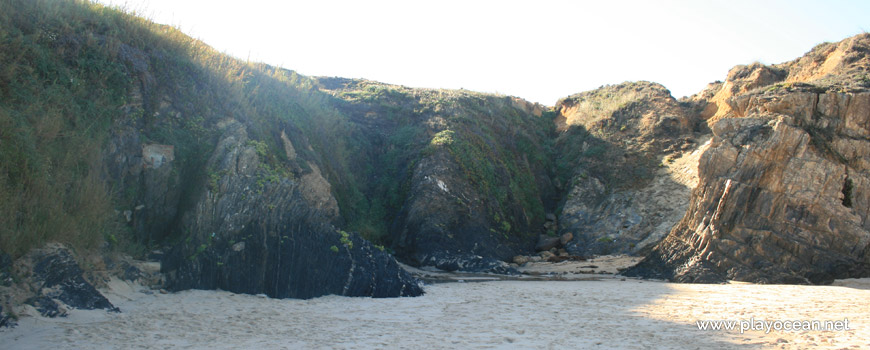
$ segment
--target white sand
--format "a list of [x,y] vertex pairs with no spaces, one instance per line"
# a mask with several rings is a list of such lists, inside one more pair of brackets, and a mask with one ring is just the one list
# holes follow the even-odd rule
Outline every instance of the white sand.
[[[870,279],[839,281],[840,286],[783,286],[740,284],[718,285],[687,285],[607,278],[599,281],[503,281],[428,285],[426,296],[417,298],[375,299],[330,296],[309,300],[281,300],[217,291],[189,291],[172,294],[144,294],[123,282],[114,281],[106,295],[124,313],[73,310],[67,318],[22,317],[17,328],[0,331],[0,349],[161,349],[166,348],[199,349],[312,349],[325,348],[358,349],[381,348],[542,348],[661,349],[776,348],[799,349],[815,344],[823,348],[870,348]],[[698,331],[695,319],[750,319],[850,319],[851,332],[756,332]]]

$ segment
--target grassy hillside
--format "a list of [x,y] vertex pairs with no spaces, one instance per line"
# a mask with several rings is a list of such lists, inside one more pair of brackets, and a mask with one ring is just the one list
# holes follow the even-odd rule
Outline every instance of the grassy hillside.
[[[291,125],[293,142],[306,146],[300,157],[318,162],[345,203],[357,189],[354,178],[343,176],[349,153],[341,135],[349,133],[349,124],[323,101],[329,97],[312,88],[312,81],[293,72],[260,64],[251,64],[222,54],[172,28],[85,1],[45,1],[9,0],[0,2],[0,100],[0,247],[14,257],[46,241],[61,241],[85,250],[96,248],[104,240],[125,247],[151,244],[129,234],[113,208],[130,204],[137,196],[135,189],[115,188],[106,179],[102,167],[103,149],[113,125],[132,125],[146,141],[174,145],[182,183],[195,184],[208,175],[201,165],[213,146],[214,126],[219,119],[230,117],[243,121],[263,145],[276,172],[281,170],[281,155],[276,126]],[[169,100],[176,115],[162,115],[157,111]],[[185,186],[184,192],[201,190],[200,186]]]
[[362,137],[353,139],[359,149],[364,150],[354,161],[355,167],[365,180],[364,194],[357,202],[359,217],[348,217],[352,224],[351,229],[358,230],[371,239],[387,243],[390,226],[406,202],[411,184],[411,176],[421,159],[444,149],[459,168],[459,175],[473,186],[473,191],[488,201],[485,215],[491,219],[490,225],[507,235],[536,233],[537,228],[528,229],[529,223],[543,221],[546,205],[552,205],[549,182],[551,163],[552,115],[535,116],[529,109],[542,108],[513,98],[460,90],[415,89],[369,81],[338,78],[317,78],[319,86],[341,100],[334,105],[361,129]]
[[[507,97],[460,91],[419,90],[376,83],[331,88],[329,80],[313,80],[289,70],[244,61],[222,54],[173,28],[86,1],[64,0],[5,0],[0,3],[0,131],[0,249],[15,257],[50,240],[64,242],[79,250],[92,251],[107,243],[112,247],[136,253],[159,244],[177,241],[188,233],[177,232],[177,218],[162,218],[169,223],[165,232],[144,234],[124,221],[124,210],[139,206],[145,194],[137,183],[123,180],[108,167],[113,139],[134,137],[137,144],[174,145],[173,185],[180,190],[179,213],[219,175],[204,166],[216,143],[219,122],[232,118],[244,124],[268,170],[262,181],[287,176],[311,162],[322,170],[340,207],[343,225],[374,241],[385,244],[392,222],[407,200],[410,175],[418,159],[444,146],[478,193],[489,201],[487,210],[493,226],[516,231],[517,223],[543,220],[545,207],[555,200],[549,191],[551,118],[530,117],[529,106]],[[298,153],[297,164],[288,164],[280,132],[285,131]]]

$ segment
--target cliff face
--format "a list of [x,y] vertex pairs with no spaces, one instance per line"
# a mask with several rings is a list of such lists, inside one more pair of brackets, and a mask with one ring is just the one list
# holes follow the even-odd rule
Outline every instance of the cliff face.
[[868,194],[870,155],[870,85],[867,73],[870,35],[863,34],[836,44],[822,44],[800,59],[772,67],[758,65],[735,67],[707,105],[714,136],[709,149],[699,160],[700,183],[694,191],[685,216],[643,262],[629,272],[636,275],[662,277],[683,282],[714,282],[729,279],[756,282],[783,283],[825,283],[837,278],[870,276],[870,220],[870,198]]
[[686,209],[690,191],[697,184],[697,175],[693,164],[703,150],[706,139],[696,117],[689,108],[678,103],[662,85],[645,82],[635,82],[609,86],[567,97],[559,101],[556,107],[559,113],[556,119],[558,129],[562,130],[556,141],[556,157],[559,168],[558,181],[565,184],[562,208],[558,218],[558,234],[572,233],[574,239],[565,246],[570,253],[581,255],[640,252],[658,242],[682,216]]
[[[300,159],[307,169],[295,165],[285,174],[266,165],[263,152],[249,139],[244,126],[233,120],[224,120],[219,126],[223,133],[207,165],[213,179],[194,206],[182,219],[182,231],[191,232],[184,242],[175,246],[163,261],[169,287],[175,290],[195,288],[206,289],[218,288],[234,292],[255,294],[261,293],[278,298],[308,298],[327,294],[384,297],[421,295],[422,291],[417,281],[400,268],[389,255],[356,235],[344,232],[333,226],[339,215],[337,203],[332,196],[329,183],[323,178],[317,165]],[[293,149],[292,143],[286,138],[285,150]],[[286,154],[292,165],[297,161],[292,154]]]
[[380,200],[370,202],[372,216],[381,221],[382,239],[404,260],[415,265],[432,265],[453,270],[456,261],[467,268],[487,270],[504,267],[494,259],[504,260],[531,250],[544,221],[546,205],[552,207],[556,191],[550,183],[548,138],[551,129],[549,119],[544,118],[542,107],[516,98],[461,91],[414,89],[372,82],[335,78],[318,78],[320,86],[342,100],[335,104],[358,126],[363,139],[367,140],[359,154],[360,168],[366,169],[367,197]]
[[227,57],[175,30],[87,3],[15,1],[0,2],[0,22],[9,48],[0,52],[0,219],[2,249],[16,259],[48,242],[59,241],[85,254],[164,248],[163,269],[169,289],[212,288],[282,297],[308,298],[326,294],[385,297],[421,295],[419,282],[400,268],[391,254],[414,265],[508,273],[513,272],[502,260],[531,251],[542,234],[565,235],[565,255],[628,253],[648,256],[631,274],[692,282],[732,279],[761,282],[822,283],[834,278],[870,275],[870,151],[870,35],[860,35],[835,44],[822,44],[795,61],[769,66],[758,64],[734,67],[725,80],[686,100],[677,102],[663,86],[646,82],[622,83],[560,99],[554,111],[518,98],[463,91],[416,89],[361,80],[303,77],[294,72]]
[[56,2],[13,1],[0,3],[0,25],[10,45],[0,56],[0,65],[6,67],[0,77],[0,214],[2,249],[19,256],[52,240],[68,243],[84,257],[161,248],[168,289],[213,288],[278,297],[308,298],[327,294],[385,297],[422,295],[419,282],[403,271],[389,254],[353,233],[346,232],[343,213],[353,214],[345,199],[359,188],[348,166],[352,146],[347,143],[355,127],[325,101],[332,98],[312,88],[312,81],[290,71],[244,62],[221,54],[171,28],[85,2],[60,1]]

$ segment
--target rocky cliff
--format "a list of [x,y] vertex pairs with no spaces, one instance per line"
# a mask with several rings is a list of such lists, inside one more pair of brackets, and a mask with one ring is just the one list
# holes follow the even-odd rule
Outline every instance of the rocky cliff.
[[558,231],[560,235],[571,234],[574,238],[565,246],[569,253],[576,255],[593,255],[617,253],[636,254],[658,242],[682,216],[685,211],[691,189],[698,183],[694,165],[706,146],[705,128],[690,107],[680,103],[662,85],[646,82],[628,82],[570,96],[559,101],[556,107],[558,114],[555,121],[560,133],[556,141],[556,157],[559,168],[558,182],[564,186],[564,198],[558,217]]
[[355,79],[305,77],[287,70],[228,57],[178,31],[93,4],[69,1],[43,2],[16,0],[0,3],[0,27],[5,46],[0,55],[0,245],[3,270],[49,242],[63,242],[83,258],[126,253],[161,259],[167,289],[218,288],[238,292],[304,298],[328,294],[383,297],[421,295],[420,283],[399,267],[394,256],[410,265],[514,274],[504,260],[533,251],[540,240],[565,248],[561,255],[626,253],[647,256],[630,274],[689,282],[710,282],[731,279],[760,282],[823,283],[837,277],[870,276],[870,199],[868,171],[870,164],[870,35],[864,34],[837,43],[819,45],[802,58],[781,64],[739,66],[697,95],[678,101],[661,84],[629,81],[565,97],[552,109],[513,97],[459,90],[419,89]]
[[542,107],[517,98],[464,91],[415,89],[372,82],[337,78],[319,78],[320,87],[343,100],[335,106],[349,115],[367,142],[359,154],[360,168],[366,169],[367,196],[379,200],[370,202],[372,218],[380,221],[382,240],[404,260],[414,265],[431,265],[451,270],[458,269],[503,271],[505,263],[497,262],[531,250],[544,221],[546,207],[552,207],[557,194],[550,182],[550,155],[547,146],[552,126]]
[[352,146],[347,143],[355,127],[326,101],[332,98],[312,87],[312,81],[291,71],[241,61],[221,54],[172,28],[159,25],[91,3],[66,1],[52,2],[11,1],[0,4],[0,27],[9,46],[0,56],[4,69],[0,79],[0,202],[3,249],[19,260],[29,251],[51,241],[68,242],[84,261],[93,256],[133,253],[142,257],[151,249],[160,249],[150,256],[162,259],[167,289],[214,288],[279,297],[309,298],[326,294],[385,297],[422,295],[419,282],[407,274],[388,253],[345,229],[353,210],[346,199],[360,188],[348,167]]
[[206,166],[212,176],[206,190],[182,219],[182,230],[190,233],[181,244],[174,246],[165,259],[163,268],[167,273],[168,286],[173,290],[218,288],[239,293],[264,294],[278,298],[309,298],[327,294],[382,297],[421,295],[420,283],[399,267],[392,257],[356,235],[339,230],[333,225],[339,217],[337,202],[332,196],[329,183],[324,179],[317,165],[295,158],[293,143],[286,137],[282,138],[287,159],[292,165],[288,172],[277,170],[266,163],[264,150],[249,139],[245,127],[235,120],[224,120],[219,125],[222,134]]
[[665,278],[683,282],[716,282],[728,279],[770,283],[826,283],[835,278],[870,276],[870,220],[870,198],[868,194],[870,155],[870,74],[870,35],[863,34],[834,44],[821,44],[798,60],[774,66],[755,65],[734,67],[724,83],[711,86],[715,90],[704,109],[713,130],[713,141],[699,161],[700,183],[693,192],[686,215],[661,243],[629,274]]

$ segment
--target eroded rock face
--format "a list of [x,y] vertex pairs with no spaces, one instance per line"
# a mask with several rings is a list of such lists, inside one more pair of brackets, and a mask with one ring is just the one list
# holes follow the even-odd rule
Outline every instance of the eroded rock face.
[[712,126],[715,139],[700,160],[700,183],[694,191],[685,217],[642,263],[628,274],[671,279],[680,282],[716,282],[729,279],[767,283],[827,283],[837,278],[870,276],[870,166],[870,93],[817,92],[819,88],[759,89],[727,100],[731,111]]
[[[558,233],[573,233],[573,239],[565,246],[571,254],[580,256],[625,253],[638,253],[658,242],[684,214],[691,189],[697,184],[697,170],[692,161],[697,159],[703,150],[705,138],[698,128],[698,119],[677,102],[662,85],[645,82],[629,82],[571,96],[561,100],[557,106],[560,114],[556,121],[565,123],[560,128],[564,130],[557,141],[560,162],[571,167],[561,213],[558,219]],[[583,128],[579,131],[571,128]]]
[[359,129],[363,140],[357,166],[368,182],[365,191],[372,217],[378,218],[371,226],[383,225],[381,232],[382,241],[393,249],[402,261],[414,266],[429,265],[489,272],[501,269],[500,263],[516,255],[531,252],[545,220],[545,214],[555,203],[556,192],[550,181],[549,152],[544,146],[551,131],[549,120],[544,118],[544,107],[513,97],[497,96],[466,91],[416,89],[367,81],[337,78],[318,78],[319,86],[341,100],[336,104]]
[[355,235],[338,230],[332,224],[338,221],[336,204],[329,191],[329,185],[320,175],[316,165],[311,163],[308,170],[294,168],[292,174],[280,174],[265,166],[254,145],[250,145],[245,127],[232,120],[223,123],[223,134],[208,164],[211,181],[195,206],[183,219],[183,229],[190,233],[186,241],[164,257],[163,271],[167,273],[167,284],[173,291],[192,288],[211,289],[218,288],[239,293],[262,294],[278,298],[310,298],[328,294],[381,297],[414,296],[423,294],[419,282],[401,269],[392,257]]
[[[441,151],[420,161],[411,179],[412,187],[405,207],[395,223],[396,234],[394,242],[398,252],[404,255],[409,262],[415,265],[447,266],[457,261],[462,261],[457,266],[476,269],[463,271],[488,272],[496,272],[478,267],[496,266],[495,260],[506,260],[520,252],[531,248],[533,244],[531,240],[493,228],[486,207],[488,198],[481,198],[481,194],[458,172],[459,167],[446,152]],[[494,261],[488,264],[482,264],[466,258],[471,256],[483,256]],[[452,263],[441,263],[446,259]]]
[[144,242],[154,242],[164,239],[179,211],[179,204],[182,194],[180,175],[181,171],[175,163],[175,146],[145,142],[134,121],[118,122],[113,129],[104,157],[108,177],[120,194],[122,206],[116,209],[125,224],[131,227],[137,239]]

